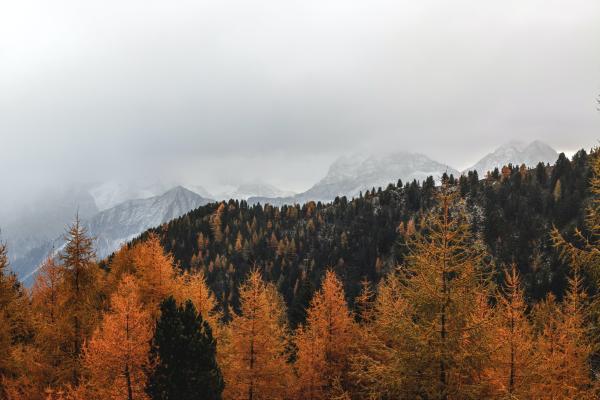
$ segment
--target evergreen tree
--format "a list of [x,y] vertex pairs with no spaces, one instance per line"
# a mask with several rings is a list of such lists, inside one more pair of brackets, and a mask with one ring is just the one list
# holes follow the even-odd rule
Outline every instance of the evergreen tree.
[[157,400],[219,400],[224,387],[222,375],[216,360],[216,342],[212,335],[212,330],[208,323],[199,315],[191,301],[187,301],[184,305],[178,306],[176,301],[173,297],[169,297],[160,304],[161,317],[157,322],[154,336],[152,340],[150,353],[151,362],[156,366],[148,379],[147,391],[151,398]]

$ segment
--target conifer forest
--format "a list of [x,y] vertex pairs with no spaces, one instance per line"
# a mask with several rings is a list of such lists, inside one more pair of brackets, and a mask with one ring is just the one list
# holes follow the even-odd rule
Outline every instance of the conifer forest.
[[234,200],[211,203],[146,232],[104,260],[96,258],[93,240],[76,218],[66,233],[67,243],[57,256],[46,258],[31,289],[23,287],[9,271],[5,245],[1,249],[0,369],[3,399],[553,399],[598,399],[599,392],[598,314],[600,197],[600,159],[598,151],[580,151],[570,159],[561,154],[554,165],[508,166],[479,178],[475,172],[457,177],[445,175],[438,185],[431,177],[422,183],[397,181],[384,188],[374,188],[353,199],[337,198],[331,203],[314,202],[278,207]]
[[0,0],[0,400],[600,400],[600,0]]

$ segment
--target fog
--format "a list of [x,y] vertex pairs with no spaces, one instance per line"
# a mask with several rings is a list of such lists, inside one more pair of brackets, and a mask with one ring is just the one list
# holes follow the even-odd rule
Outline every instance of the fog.
[[224,186],[259,179],[290,190],[303,191],[325,174],[328,166],[337,156],[357,151],[415,151],[462,169],[499,145],[513,139],[541,139],[559,150],[571,151],[595,145],[599,136],[600,116],[596,99],[600,93],[600,4],[597,0],[431,1],[356,1],[328,0],[115,1],[18,0],[0,2],[0,205],[5,212],[35,193],[58,184],[153,177],[201,185],[213,192]]

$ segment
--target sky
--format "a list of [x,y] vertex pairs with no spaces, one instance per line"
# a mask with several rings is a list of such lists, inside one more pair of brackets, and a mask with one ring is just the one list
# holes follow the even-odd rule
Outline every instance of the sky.
[[341,155],[355,152],[416,151],[460,169],[465,168],[506,141],[540,139],[559,150],[590,149],[600,137],[600,113],[595,99],[600,95],[600,0],[456,0],[391,0],[175,0],[8,0],[0,2],[0,185],[3,199],[18,202],[37,190],[61,183],[157,177],[201,185],[214,192],[237,183],[261,180],[289,190],[302,191],[324,176],[330,163]]

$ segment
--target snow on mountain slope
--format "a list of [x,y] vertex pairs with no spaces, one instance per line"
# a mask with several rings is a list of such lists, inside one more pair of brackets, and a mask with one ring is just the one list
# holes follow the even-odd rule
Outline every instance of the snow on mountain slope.
[[110,254],[126,242],[146,230],[178,217],[202,205],[206,204],[210,201],[193,192],[182,187],[178,186],[161,195],[144,199],[129,200],[114,207],[99,213],[83,223],[88,229],[89,234],[96,238],[96,250],[98,257],[102,258]]
[[445,172],[459,177],[460,172],[448,166],[432,160],[425,155],[405,152],[398,152],[390,154],[366,156],[362,155],[346,156],[340,158],[331,165],[326,176],[307,191],[294,196],[274,198],[262,197],[251,197],[248,202],[269,202],[273,204],[300,203],[311,200],[318,201],[331,201],[337,196],[357,197],[361,191],[369,190],[374,187],[385,187],[391,183],[395,183],[400,179],[405,182],[414,180],[423,181],[429,176],[433,176],[438,181]]
[[111,180],[92,187],[88,191],[93,198],[99,210],[105,210],[110,208],[127,200],[148,198],[159,195],[174,186],[156,181],[145,182],[143,181],[127,181]]
[[532,168],[540,162],[547,163],[554,163],[558,157],[558,153],[550,146],[540,141],[534,141],[526,145],[518,142],[511,142],[499,147],[493,152],[484,157],[474,165],[465,171],[477,171],[479,176],[483,177],[488,171],[492,171],[496,168],[500,168],[511,163],[514,165],[519,165],[524,164]]
[[[102,211],[87,219],[82,220],[82,224],[87,228],[90,235],[95,238],[95,247],[98,258],[103,258],[115,251],[122,245],[146,230],[178,217],[210,201],[189,190],[178,186],[161,195],[144,199],[128,200],[109,209]],[[20,259],[15,260],[12,265],[14,270],[23,282],[27,285],[31,284],[39,265],[52,249],[58,250],[64,245],[64,241],[61,237],[34,249]]]
[[188,184],[184,185],[181,186],[183,186],[187,189],[207,199],[214,199],[214,196],[203,187],[204,186],[193,184]]
[[256,182],[254,183],[245,183],[237,187],[233,192],[225,193],[220,196],[221,199],[233,199],[246,200],[251,197],[285,197],[292,196],[296,193],[280,189],[273,185],[262,182]]

